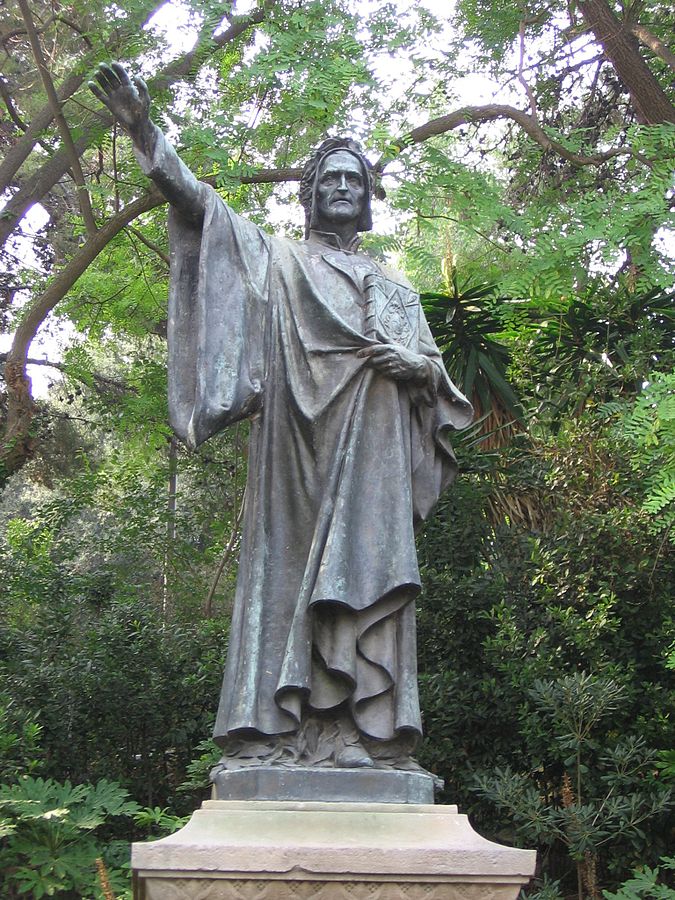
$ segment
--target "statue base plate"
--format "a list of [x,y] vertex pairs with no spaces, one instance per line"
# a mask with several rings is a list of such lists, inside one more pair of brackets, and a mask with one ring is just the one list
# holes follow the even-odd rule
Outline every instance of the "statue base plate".
[[410,804],[433,804],[435,782],[433,776],[424,772],[370,768],[333,768],[269,766],[258,766],[229,771],[221,771],[214,777],[214,799],[223,801],[244,800],[271,801],[313,801],[320,797],[322,801],[335,802],[364,802]]
[[155,842],[133,844],[134,900],[515,900],[519,890],[534,873],[536,852],[505,847],[485,840],[473,831],[466,817],[452,807],[403,804],[243,802],[206,801],[181,831]]

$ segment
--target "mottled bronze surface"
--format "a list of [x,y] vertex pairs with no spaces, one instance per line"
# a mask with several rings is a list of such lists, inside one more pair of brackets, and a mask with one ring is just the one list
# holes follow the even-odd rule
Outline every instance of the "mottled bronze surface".
[[[170,200],[171,279],[168,326],[170,419],[176,432],[192,448],[244,417],[251,420],[249,466],[240,560],[227,663],[214,735],[225,751],[213,777],[222,787],[229,774],[254,766],[344,769],[345,799],[354,799],[349,773],[359,767],[420,773],[411,756],[421,727],[417,688],[414,601],[421,587],[413,535],[457,470],[448,435],[471,422],[471,406],[449,380],[413,289],[404,276],[359,249],[357,232],[371,228],[370,200],[375,187],[370,164],[350,139],[325,141],[305,168],[300,194],[306,213],[306,241],[274,237],[232,211],[214,190],[196,180],[149,117],[147,88],[115,64],[101,67],[93,90],[132,135],[139,164]],[[237,783],[261,784],[260,779],[238,777]],[[363,799],[380,800],[375,786]]]

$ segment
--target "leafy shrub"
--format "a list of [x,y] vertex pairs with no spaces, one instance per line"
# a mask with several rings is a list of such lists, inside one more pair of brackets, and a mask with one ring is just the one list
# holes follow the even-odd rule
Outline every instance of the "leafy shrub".
[[[102,826],[115,817],[131,817],[139,812],[138,804],[130,800],[126,791],[117,784],[103,780],[94,785],[62,783],[47,779],[24,776],[12,785],[0,786],[0,888],[4,898],[27,894],[38,900],[45,896],[102,897],[97,861],[104,857],[104,845],[99,835]],[[116,887],[124,890],[126,878],[124,870],[112,871],[111,878]]]
[[[654,865],[672,843],[671,813],[650,806],[650,798],[664,797],[670,751],[653,752],[650,747],[675,747],[672,712],[675,684],[668,654],[672,654],[672,591],[674,559],[650,532],[642,506],[644,485],[635,482],[625,443],[617,442],[614,422],[599,423],[591,414],[565,423],[557,435],[525,436],[503,452],[486,454],[460,444],[462,478],[442,501],[418,540],[424,590],[418,605],[420,683],[425,733],[419,761],[445,779],[444,801],[461,804],[480,832],[497,840],[539,845],[542,870],[567,896],[575,887],[577,864],[561,839],[518,832],[511,807],[475,790],[476,774],[497,780],[507,771],[517,782],[518,791],[531,790],[532,807],[542,803],[546,813],[562,809],[563,774],[567,771],[575,799],[573,808],[603,801],[613,781],[622,804],[604,804],[606,834],[597,863],[597,885],[608,888],[624,879],[637,863]],[[593,726],[581,760],[582,790],[579,802],[573,750],[562,746],[569,726],[542,709],[546,685],[556,685],[560,695],[547,701],[562,712],[578,714],[593,697],[607,681],[617,693]],[[582,671],[593,674],[584,691],[573,690]],[[636,767],[631,778],[618,774],[627,765]],[[655,814],[636,821],[651,809]]]
[[[643,851],[646,838],[644,824],[658,817],[671,806],[671,791],[651,776],[657,753],[648,749],[641,737],[623,736],[600,748],[594,740],[600,721],[615,712],[623,696],[622,688],[611,679],[577,673],[556,680],[536,682],[530,692],[537,711],[543,718],[543,727],[550,726],[557,746],[546,769],[528,773],[516,772],[508,767],[475,776],[476,790],[512,816],[521,839],[541,845],[563,844],[577,867],[579,900],[597,895],[600,858],[606,847],[631,845],[634,853]],[[552,784],[551,768],[558,762],[559,784]]]
[[642,867],[635,870],[631,878],[624,882],[616,892],[603,891],[603,896],[608,900],[643,900],[643,898],[653,898],[653,900],[675,900],[675,889],[663,881],[664,870],[675,873],[675,857],[661,857],[660,865],[654,868]]
[[42,728],[26,710],[17,707],[16,703],[6,694],[0,693],[0,783],[14,781],[20,774],[33,772],[39,765],[39,759],[41,755],[40,742]]
[[222,623],[212,621],[193,626],[162,622],[160,614],[146,604],[117,602],[102,610],[93,610],[82,603],[53,601],[49,606],[40,606],[31,623],[19,628],[7,628],[0,637],[0,678],[13,697],[18,716],[36,711],[42,730],[42,745],[47,748],[40,766],[40,775],[74,783],[107,779],[118,781],[144,806],[175,806],[178,814],[190,811],[202,799],[204,791],[176,795],[177,787],[183,783],[193,747],[209,733],[221,683],[224,640]]

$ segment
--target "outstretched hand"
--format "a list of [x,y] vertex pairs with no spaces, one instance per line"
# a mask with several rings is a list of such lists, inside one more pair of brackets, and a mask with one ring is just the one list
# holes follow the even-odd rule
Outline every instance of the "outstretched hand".
[[95,75],[96,81],[89,81],[88,86],[97,98],[105,105],[134,140],[142,143],[144,136],[151,124],[149,115],[150,103],[150,96],[146,85],[142,78],[136,76],[131,79],[122,65],[113,61],[110,65],[101,62]]
[[396,344],[374,344],[358,351],[356,356],[368,359],[368,364],[379,372],[397,380],[410,382],[420,385],[426,382],[428,373],[424,357]]
[[[88,83],[90,90],[108,109],[132,139],[142,170],[152,178],[163,195],[186,219],[195,225],[203,220],[205,205],[205,195],[201,185],[181,161],[160,130],[150,119],[150,96],[145,82],[139,77],[131,78],[121,63],[113,62],[109,64],[100,64],[93,80]],[[160,154],[156,153],[158,145],[163,148]]]

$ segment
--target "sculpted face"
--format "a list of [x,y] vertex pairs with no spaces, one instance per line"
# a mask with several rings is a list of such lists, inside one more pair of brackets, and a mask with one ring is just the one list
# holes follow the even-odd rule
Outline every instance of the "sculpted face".
[[330,227],[358,220],[362,210],[366,190],[362,168],[355,156],[348,151],[334,151],[324,160],[318,174],[315,198],[314,223],[320,230],[330,230]]

